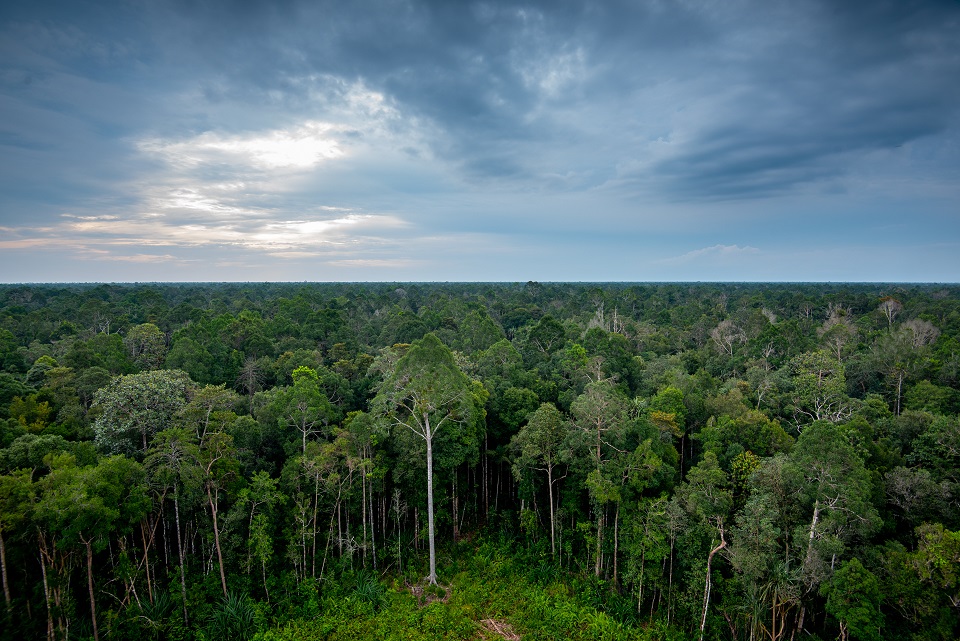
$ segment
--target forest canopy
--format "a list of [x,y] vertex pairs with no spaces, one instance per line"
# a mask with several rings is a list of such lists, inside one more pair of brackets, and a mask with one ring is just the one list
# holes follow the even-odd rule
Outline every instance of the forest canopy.
[[790,639],[802,634],[824,639],[955,639],[960,627],[960,286],[929,284],[657,284],[521,283],[0,285],[0,554],[3,594],[0,639],[141,638],[199,639],[444,638]]

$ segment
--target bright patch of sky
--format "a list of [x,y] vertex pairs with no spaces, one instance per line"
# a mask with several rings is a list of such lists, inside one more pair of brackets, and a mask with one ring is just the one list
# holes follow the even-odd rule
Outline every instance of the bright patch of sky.
[[948,0],[907,3],[760,0],[649,2],[358,2],[192,3],[164,0],[148,3],[95,2],[7,3],[0,10],[0,281],[408,280],[788,280],[960,281],[960,87],[960,6]]

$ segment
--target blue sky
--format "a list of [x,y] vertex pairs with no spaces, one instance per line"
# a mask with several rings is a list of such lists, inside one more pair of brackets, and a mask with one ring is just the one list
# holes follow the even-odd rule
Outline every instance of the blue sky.
[[144,281],[727,281],[960,281],[960,4],[954,1],[677,0],[598,2],[238,1],[7,2],[0,9],[0,282]]

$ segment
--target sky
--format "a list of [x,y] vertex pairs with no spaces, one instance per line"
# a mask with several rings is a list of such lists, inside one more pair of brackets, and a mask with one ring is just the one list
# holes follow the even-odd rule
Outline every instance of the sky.
[[808,281],[960,282],[960,3],[955,0],[670,0],[521,2],[134,0],[119,2],[7,0],[0,4],[0,282],[313,281]]

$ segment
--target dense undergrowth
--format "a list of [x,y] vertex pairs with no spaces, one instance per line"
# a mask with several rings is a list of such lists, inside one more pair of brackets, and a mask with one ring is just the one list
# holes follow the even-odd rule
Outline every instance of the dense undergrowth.
[[[470,640],[518,637],[531,640],[571,639],[576,640],[600,639],[614,641],[687,638],[658,620],[636,614],[636,605],[591,577],[572,577],[552,563],[542,551],[512,550],[509,542],[486,540],[478,543],[464,542],[444,550],[440,591],[416,584],[417,566],[405,576],[389,575],[379,582],[370,571],[345,572],[336,580],[330,580],[277,623],[269,623],[261,612],[253,640],[276,641],[378,639]],[[216,636],[216,624],[209,631]]]

